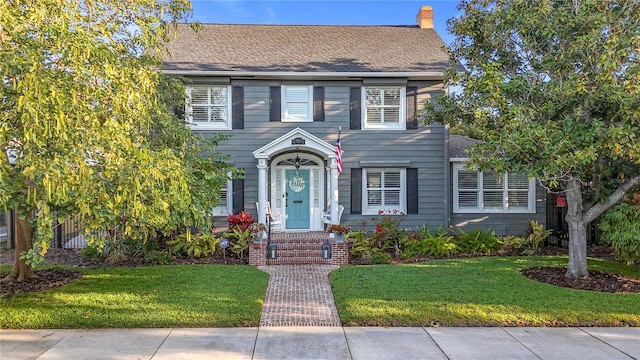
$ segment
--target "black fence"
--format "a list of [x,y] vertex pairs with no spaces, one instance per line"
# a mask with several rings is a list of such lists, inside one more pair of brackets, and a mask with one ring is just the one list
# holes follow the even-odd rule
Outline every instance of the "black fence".
[[[547,204],[546,208],[547,212],[547,228],[553,230],[552,234],[547,238],[546,243],[552,245],[568,248],[569,235],[568,234],[568,225],[565,219],[567,212],[567,206],[558,206],[563,204],[563,201],[558,201],[559,194],[547,194]],[[587,234],[587,245],[593,245],[598,243],[599,236],[598,219],[597,219],[588,225]]]
[[[72,216],[65,219],[60,223],[54,215],[54,224],[51,226],[54,232],[54,236],[51,243],[51,248],[81,248],[85,246],[86,242],[82,233],[82,228],[80,220],[78,216]],[[15,248],[15,234],[14,211],[9,211],[4,214],[3,222],[4,226],[0,228],[0,236],[4,236],[5,247],[12,249]]]

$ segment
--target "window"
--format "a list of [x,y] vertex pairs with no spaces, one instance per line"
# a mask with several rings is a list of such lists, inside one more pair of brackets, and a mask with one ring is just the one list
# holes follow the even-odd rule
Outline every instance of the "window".
[[468,169],[462,164],[454,164],[453,171],[454,190],[453,194],[454,212],[460,213],[491,212],[535,213],[535,181],[522,174],[512,173],[498,174],[494,172],[480,172]]
[[230,90],[230,86],[189,86],[187,90],[186,112],[188,121],[193,124],[195,129],[231,129],[231,111]]
[[212,210],[212,216],[226,216],[232,213],[231,209],[232,209],[231,195],[232,193],[232,182],[228,180],[226,186],[221,187],[220,192],[220,197],[216,206]]
[[406,115],[406,91],[405,87],[364,87],[363,115],[364,117],[363,124],[363,128],[376,129],[405,129]]
[[379,210],[397,210],[406,213],[406,169],[372,169],[363,169],[363,214],[377,214]]
[[282,85],[282,121],[289,122],[309,122],[313,121],[313,86],[300,86]]

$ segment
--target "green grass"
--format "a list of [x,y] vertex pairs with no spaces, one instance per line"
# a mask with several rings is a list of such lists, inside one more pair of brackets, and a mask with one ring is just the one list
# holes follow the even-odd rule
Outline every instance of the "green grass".
[[[436,323],[445,326],[640,326],[640,293],[626,294],[603,293],[562,288],[530,280],[520,274],[520,269],[536,266],[567,266],[567,257],[482,257],[433,261],[408,265],[350,266],[342,267],[329,275],[341,321],[346,325],[424,326]],[[607,261],[589,260],[589,269],[607,271],[629,276],[640,277],[638,268]]]
[[[10,299],[1,299],[0,328],[85,328],[210,327],[258,326],[269,275],[250,266],[189,265],[185,266],[161,266],[101,269],[94,270],[82,269],[84,277],[62,287],[39,293],[18,294]],[[8,271],[10,267],[2,266],[0,271]]]

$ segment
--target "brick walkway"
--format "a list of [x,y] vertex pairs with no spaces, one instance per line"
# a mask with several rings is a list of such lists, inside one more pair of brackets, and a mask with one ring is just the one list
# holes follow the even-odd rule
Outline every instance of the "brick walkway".
[[341,326],[337,311],[328,279],[328,274],[339,267],[334,265],[316,265],[285,265],[263,266],[257,268],[270,274],[270,278],[266,294],[260,321],[260,326]]

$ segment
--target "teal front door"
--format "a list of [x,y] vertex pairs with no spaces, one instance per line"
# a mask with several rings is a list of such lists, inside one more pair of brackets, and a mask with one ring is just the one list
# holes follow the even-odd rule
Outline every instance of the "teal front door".
[[285,170],[286,188],[286,229],[309,229],[310,225],[310,193],[309,170]]

